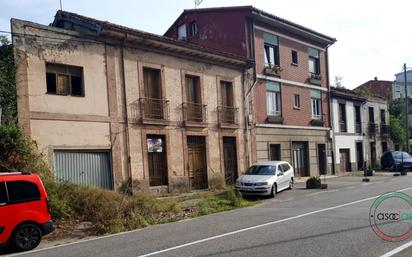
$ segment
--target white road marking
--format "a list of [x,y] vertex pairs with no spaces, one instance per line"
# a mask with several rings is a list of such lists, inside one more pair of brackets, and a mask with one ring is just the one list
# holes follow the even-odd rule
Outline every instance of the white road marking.
[[404,244],[381,256],[382,257],[389,257],[393,256],[398,253],[412,246],[412,241],[408,241],[410,242]]
[[[300,218],[319,213],[340,208],[351,205],[371,200],[379,197],[380,195],[375,196],[343,204],[335,206],[314,211],[287,218],[258,225],[241,229],[226,233],[198,240],[184,244],[179,245],[161,250],[146,254],[137,256],[138,257],[146,257],[155,255],[171,251],[189,246],[209,241],[228,236],[259,228],[268,226]],[[400,192],[412,189],[412,187],[408,187],[396,192]]]
[[[315,211],[284,219],[263,224],[256,226],[243,229],[211,237],[189,243],[180,245],[155,252],[139,256],[140,257],[153,256],[153,255],[181,248],[199,243],[208,241],[230,235],[250,230],[257,228],[268,226],[274,224],[291,220],[314,214],[334,209],[339,208],[358,203],[370,200],[379,197],[380,195],[371,197],[348,203]],[[78,241],[70,243],[64,244],[32,250],[27,252],[11,254],[12,255],[4,255],[10,257],[28,255],[35,253],[54,249],[73,245],[85,243],[102,239],[114,237],[121,235],[124,235],[152,228],[157,225],[147,227],[108,235]],[[401,192],[406,191],[412,189],[412,187],[408,187],[397,191],[397,192]],[[223,213],[217,213],[211,215],[221,214]],[[192,219],[197,219],[202,217],[197,217]],[[251,207],[245,207],[248,208],[253,208]]]

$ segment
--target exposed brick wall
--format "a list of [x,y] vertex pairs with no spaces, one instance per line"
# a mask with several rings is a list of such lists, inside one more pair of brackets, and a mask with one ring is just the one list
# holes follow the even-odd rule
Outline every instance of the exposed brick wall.
[[[311,119],[311,98],[309,90],[301,87],[290,86],[283,84],[281,88],[282,102],[282,115],[284,120],[284,124],[289,125],[294,125],[309,126]],[[294,109],[293,100],[294,94],[300,95],[300,99],[301,105],[300,109]]]

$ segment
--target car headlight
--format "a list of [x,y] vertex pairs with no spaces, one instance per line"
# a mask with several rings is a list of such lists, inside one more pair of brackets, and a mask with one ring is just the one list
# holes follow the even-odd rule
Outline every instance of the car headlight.
[[255,186],[261,186],[268,185],[268,182],[259,182],[255,183]]

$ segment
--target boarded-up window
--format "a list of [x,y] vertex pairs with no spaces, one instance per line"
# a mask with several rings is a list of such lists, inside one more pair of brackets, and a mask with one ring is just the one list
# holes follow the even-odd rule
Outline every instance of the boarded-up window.
[[50,63],[46,63],[46,75],[47,93],[51,94],[64,95],[80,96],[84,96],[83,75],[83,67],[72,66],[60,64]]

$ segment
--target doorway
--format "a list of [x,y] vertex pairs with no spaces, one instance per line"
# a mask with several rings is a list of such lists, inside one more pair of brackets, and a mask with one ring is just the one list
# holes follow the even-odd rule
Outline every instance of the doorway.
[[168,185],[167,158],[166,149],[166,145],[165,136],[161,135],[148,135],[147,138],[148,162],[149,176],[149,186],[161,186]]
[[319,174],[322,175],[326,174],[326,162],[327,164],[326,156],[326,145],[324,144],[318,144],[318,160],[319,170]]
[[202,189],[207,188],[208,183],[207,182],[207,175],[206,152],[206,148],[205,137],[201,136],[187,136],[188,162],[188,172],[191,189]]
[[348,149],[341,149],[339,150],[340,156],[340,164],[341,172],[347,172],[351,171],[350,160],[350,150]]
[[236,138],[234,137],[223,137],[223,143],[224,171],[226,184],[229,185],[234,184],[237,178],[237,163],[236,142]]
[[363,147],[363,143],[361,142],[356,142],[356,151],[357,165],[357,169],[359,170],[363,170],[364,168],[364,164]]
[[296,177],[297,176],[308,176],[308,159],[307,142],[292,142],[293,161],[292,159],[292,161]]

